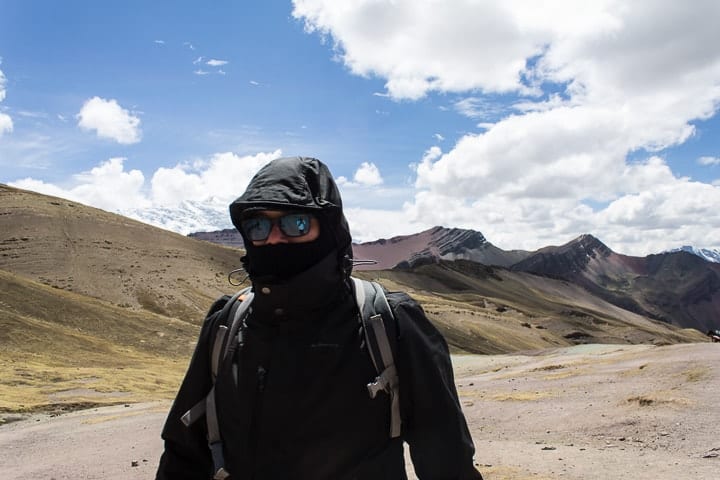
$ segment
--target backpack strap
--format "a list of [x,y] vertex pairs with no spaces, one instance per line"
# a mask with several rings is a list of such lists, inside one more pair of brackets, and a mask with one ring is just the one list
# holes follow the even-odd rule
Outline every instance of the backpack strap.
[[395,438],[401,435],[401,422],[399,394],[399,377],[395,364],[390,340],[385,321],[392,321],[394,318],[386,297],[381,286],[375,282],[371,282],[352,277],[355,289],[355,294],[363,329],[365,342],[373,364],[378,375],[373,383],[368,383],[367,387],[371,398],[375,398],[379,391],[384,391],[390,396],[391,404],[391,416],[390,437]]
[[211,367],[211,377],[213,386],[207,396],[196,404],[181,417],[182,422],[188,427],[204,414],[206,418],[208,437],[208,444],[211,451],[215,471],[213,480],[226,480],[231,474],[226,470],[215,399],[215,382],[220,365],[230,351],[234,351],[230,344],[235,338],[239,345],[243,345],[243,326],[246,315],[253,297],[250,287],[238,292],[226,303],[221,312],[218,320],[220,324],[217,328],[210,357]]

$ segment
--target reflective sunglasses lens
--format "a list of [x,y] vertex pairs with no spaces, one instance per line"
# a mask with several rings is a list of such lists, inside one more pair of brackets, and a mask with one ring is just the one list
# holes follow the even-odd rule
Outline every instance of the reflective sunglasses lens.
[[267,239],[272,227],[272,221],[269,219],[261,217],[256,217],[243,220],[241,223],[242,228],[246,236],[252,241],[261,241]]
[[284,216],[279,219],[279,224],[281,229],[284,234],[290,237],[298,237],[306,235],[310,231],[311,219],[311,214],[295,213],[293,214],[289,214]]

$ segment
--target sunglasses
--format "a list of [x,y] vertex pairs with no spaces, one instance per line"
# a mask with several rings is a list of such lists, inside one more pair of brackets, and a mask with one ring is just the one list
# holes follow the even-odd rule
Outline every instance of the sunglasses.
[[241,221],[241,227],[243,232],[248,239],[252,241],[263,241],[268,238],[274,225],[278,225],[282,233],[288,237],[301,237],[309,233],[311,225],[311,221],[314,216],[308,213],[289,213],[274,219],[260,216],[247,218]]

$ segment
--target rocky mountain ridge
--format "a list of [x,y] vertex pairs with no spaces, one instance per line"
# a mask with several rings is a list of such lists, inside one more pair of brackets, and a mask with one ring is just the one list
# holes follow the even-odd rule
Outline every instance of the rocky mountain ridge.
[[[671,324],[705,331],[720,327],[720,263],[712,262],[692,251],[680,250],[640,257],[617,254],[593,235],[585,234],[561,246],[548,246],[534,252],[520,251],[505,251],[491,244],[482,233],[471,230],[436,226],[420,233],[377,240],[353,245],[354,258],[358,261],[355,271],[372,271],[392,269],[413,270],[417,267],[445,262],[470,262],[486,266],[494,266],[570,282],[583,288],[614,305]],[[236,246],[240,235],[231,229],[209,234],[196,234],[194,238],[201,238]],[[470,269],[480,272],[479,266]]]
[[671,252],[639,257],[617,254],[592,235],[584,235],[564,245],[542,249],[514,265],[510,269],[568,281],[581,286],[601,298],[622,308],[672,324],[706,331],[720,325],[720,264],[707,261],[696,255],[683,251]]

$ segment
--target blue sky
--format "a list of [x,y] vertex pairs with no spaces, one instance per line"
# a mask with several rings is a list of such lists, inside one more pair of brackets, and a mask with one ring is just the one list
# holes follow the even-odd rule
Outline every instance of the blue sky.
[[[121,2],[4,0],[0,2],[0,182],[68,198],[181,231],[227,227],[226,204],[240,194],[255,170],[277,155],[312,155],[326,162],[340,182],[355,240],[361,241],[417,232],[435,225],[477,229],[498,247],[531,249],[564,243],[584,233],[594,234],[617,252],[642,255],[687,244],[720,249],[720,55],[717,29],[720,7],[714,0],[693,2],[693,9],[665,0],[571,2],[493,1],[314,0],[247,2]],[[188,214],[199,209],[211,213],[203,220]]]

